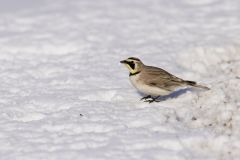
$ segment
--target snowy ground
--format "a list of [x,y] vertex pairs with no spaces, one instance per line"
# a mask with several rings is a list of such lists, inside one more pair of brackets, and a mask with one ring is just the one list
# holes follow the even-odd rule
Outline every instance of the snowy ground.
[[[225,160],[240,159],[240,98],[239,94],[240,84],[240,0],[145,0],[81,0],[77,1],[57,0],[34,1],[26,0],[12,0],[6,1],[0,0],[0,108],[0,160],[38,160],[42,159],[55,160],[181,160],[202,160],[211,159]],[[130,56],[135,56],[140,58],[147,64],[161,67],[183,78],[200,82],[209,86],[212,90],[203,92],[192,90],[178,96],[174,95],[162,102],[150,104],[138,101],[142,97],[133,89],[128,80],[128,73],[125,67],[120,65],[119,61]]]

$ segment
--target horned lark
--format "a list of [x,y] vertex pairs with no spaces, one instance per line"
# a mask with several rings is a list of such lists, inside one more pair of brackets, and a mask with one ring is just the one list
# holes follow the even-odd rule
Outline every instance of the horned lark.
[[157,99],[161,96],[169,95],[171,93],[177,90],[178,88],[183,87],[195,87],[208,90],[210,88],[200,85],[193,81],[184,80],[175,76],[160,68],[144,65],[140,59],[133,57],[128,58],[128,59],[120,61],[120,63],[123,63],[128,69],[130,73],[129,76],[131,82],[134,87],[140,92],[146,95],[146,97],[144,97],[140,100],[145,100],[145,102],[158,102]]

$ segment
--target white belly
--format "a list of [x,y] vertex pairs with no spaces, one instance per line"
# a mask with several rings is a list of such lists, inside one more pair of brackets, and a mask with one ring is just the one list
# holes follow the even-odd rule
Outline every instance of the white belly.
[[130,76],[130,81],[135,88],[140,92],[147,95],[156,96],[161,96],[170,94],[170,92],[166,90],[164,90],[160,88],[152,86],[146,85],[140,82],[139,79],[139,73],[138,75]]

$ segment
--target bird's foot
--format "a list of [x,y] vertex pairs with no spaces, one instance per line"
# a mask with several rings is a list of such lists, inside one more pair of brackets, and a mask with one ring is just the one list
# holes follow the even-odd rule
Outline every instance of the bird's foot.
[[146,100],[153,97],[150,96],[152,95],[147,95],[149,96],[146,96],[140,99],[140,102],[142,100]]
[[150,102],[148,103],[156,102],[160,102],[160,100],[156,100],[160,97],[159,96],[157,97],[153,98],[155,97],[150,97],[152,98],[147,100],[147,99],[143,102]]

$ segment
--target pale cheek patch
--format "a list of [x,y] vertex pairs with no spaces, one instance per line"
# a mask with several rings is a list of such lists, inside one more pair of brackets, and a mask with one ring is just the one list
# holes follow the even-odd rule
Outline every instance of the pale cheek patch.
[[125,64],[125,65],[129,70],[132,74],[134,71],[128,64]]

